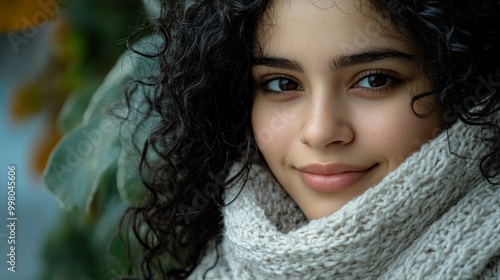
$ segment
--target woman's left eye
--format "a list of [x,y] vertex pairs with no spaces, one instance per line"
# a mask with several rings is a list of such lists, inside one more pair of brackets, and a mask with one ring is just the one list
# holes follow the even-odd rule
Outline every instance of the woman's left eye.
[[374,74],[369,74],[359,80],[354,87],[361,88],[369,90],[381,90],[386,88],[389,87],[389,88],[393,86],[399,82],[399,80],[390,75],[383,73],[376,73]]
[[272,95],[276,96],[281,95],[286,95],[293,94],[294,92],[303,90],[303,87],[297,82],[291,78],[276,76],[277,77],[272,77],[264,81],[257,84],[258,88],[259,88],[261,93],[267,95]]
[[277,78],[267,82],[267,88],[272,91],[279,92],[286,91],[301,90],[302,88],[298,83],[290,79],[286,78]]

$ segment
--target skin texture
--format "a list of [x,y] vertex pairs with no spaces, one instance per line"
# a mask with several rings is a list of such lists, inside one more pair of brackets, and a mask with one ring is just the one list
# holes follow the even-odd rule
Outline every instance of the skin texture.
[[[406,158],[439,132],[444,125],[439,110],[434,110],[435,97],[431,96],[421,99],[413,107],[417,113],[436,111],[426,118],[418,118],[411,108],[411,97],[428,89],[430,85],[425,73],[419,70],[420,63],[413,47],[390,27],[376,20],[374,12],[349,0],[334,5],[331,1],[301,1],[277,0],[272,3],[268,19],[261,22],[257,29],[255,52],[256,62],[251,71],[257,84],[252,111],[252,126],[257,144],[267,164],[278,181],[309,219],[316,219],[327,216],[337,211],[349,201],[380,181]],[[314,190],[301,175],[304,166],[312,164],[327,165],[331,164],[354,165],[341,172],[357,169],[367,170],[361,174],[351,173],[356,179],[346,185],[327,186],[327,190]]]

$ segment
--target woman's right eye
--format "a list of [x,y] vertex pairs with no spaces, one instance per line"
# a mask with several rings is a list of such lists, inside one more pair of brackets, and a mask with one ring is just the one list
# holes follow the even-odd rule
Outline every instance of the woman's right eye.
[[301,85],[291,79],[287,78],[274,78],[263,83],[261,86],[265,91],[274,92],[274,93],[278,92],[292,91],[301,90],[303,89]]

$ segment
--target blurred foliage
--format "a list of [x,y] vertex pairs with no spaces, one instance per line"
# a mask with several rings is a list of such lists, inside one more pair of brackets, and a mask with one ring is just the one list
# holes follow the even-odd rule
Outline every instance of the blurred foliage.
[[[32,80],[15,89],[12,100],[10,115],[14,121],[22,121],[37,115],[41,112],[47,112],[47,121],[41,135],[36,142],[32,159],[32,166],[35,174],[42,174],[50,152],[61,137],[63,132],[57,125],[57,119],[60,111],[67,98],[71,95],[79,95],[79,102],[86,103],[105,75],[114,64],[119,55],[126,49],[125,42],[131,33],[137,26],[145,21],[145,12],[140,1],[129,0],[125,5],[123,1],[73,0],[75,1],[63,1],[67,4],[59,9],[57,18],[52,21],[53,27],[48,61],[44,70]],[[39,0],[35,6],[39,9],[50,0]],[[15,5],[11,8],[10,0],[8,10],[29,6]],[[29,9],[26,8],[25,15],[21,17],[26,19],[30,17]],[[20,30],[17,36],[23,36],[24,31]],[[4,7],[7,3],[1,2]],[[21,9],[18,13],[24,13]],[[18,14],[14,12],[17,18]]]
[[63,1],[49,0],[18,0],[14,1],[4,0],[0,0],[0,11],[8,11],[8,13],[2,13],[0,20],[0,32],[20,31],[27,28],[32,28],[39,25],[46,24],[48,20],[53,19],[57,14],[59,7],[59,3]]
[[[131,76],[144,70],[148,73],[154,65],[139,61],[137,56],[125,55],[118,59],[126,49],[125,42],[129,36],[138,26],[146,21],[146,13],[140,0],[121,1],[77,0],[72,1],[34,0],[22,0],[12,1],[0,0],[0,31],[20,37],[46,23],[43,13],[51,20],[51,33],[48,60],[44,69],[32,80],[14,90],[10,106],[10,117],[18,122],[42,115],[46,120],[39,137],[33,140],[34,152],[32,165],[35,173],[40,175],[45,169],[44,180],[46,185],[63,207],[70,211],[63,212],[58,224],[49,235],[43,255],[45,269],[40,279],[60,280],[73,279],[114,279],[127,274],[126,255],[119,240],[115,235],[120,218],[128,205],[140,203],[146,194],[140,186],[134,162],[138,157],[130,143],[123,142],[119,135],[120,131],[131,134],[132,126],[120,130],[120,118],[112,117],[111,111],[123,95]],[[126,109],[117,110],[117,114],[127,114]]]
[[[66,102],[59,119],[67,132],[51,154],[44,176],[45,185],[55,196],[63,208],[77,212],[65,214],[62,227],[55,231],[48,243],[45,258],[49,268],[44,279],[72,279],[76,276],[80,279],[114,279],[120,276],[128,275],[129,266],[126,253],[114,233],[125,207],[133,205],[139,207],[146,197],[146,192],[139,180],[136,167],[140,153],[131,141],[132,133],[142,141],[147,135],[145,131],[137,130],[136,126],[142,116],[141,109],[145,104],[141,99],[134,98],[130,99],[132,109],[124,107],[123,100],[127,85],[133,79],[139,79],[152,73],[158,67],[154,62],[138,55],[127,52],[120,58],[93,95],[88,105],[78,102],[79,96],[73,96]],[[75,247],[82,252],[78,254],[65,248],[79,242],[86,242],[84,247]],[[145,38],[142,42],[146,42],[143,48],[139,43],[137,47],[143,49],[151,46],[152,38]],[[124,228],[126,243],[133,244],[127,237],[128,231]],[[143,94],[133,95],[140,98]],[[60,250],[53,250],[54,245]],[[65,256],[62,262],[60,256]]]
[[[96,201],[96,197],[107,197],[114,194],[119,195],[122,201],[131,205],[139,205],[146,195],[141,190],[136,167],[140,154],[131,141],[133,133],[142,142],[145,138],[147,133],[135,128],[143,116],[141,109],[148,105],[137,98],[130,98],[132,110],[126,107],[124,103],[124,95],[127,86],[132,79],[147,75],[156,69],[156,64],[152,60],[127,52],[117,62],[115,67],[109,72],[104,81],[94,93],[90,102],[81,116],[81,104],[70,99],[62,110],[61,122],[66,124],[67,133],[52,152],[44,176],[45,184],[56,197],[64,208],[86,213],[90,217],[103,214],[95,208],[104,203],[100,201]],[[82,121],[78,123],[72,121],[80,117]],[[148,37],[145,41],[152,40]]]

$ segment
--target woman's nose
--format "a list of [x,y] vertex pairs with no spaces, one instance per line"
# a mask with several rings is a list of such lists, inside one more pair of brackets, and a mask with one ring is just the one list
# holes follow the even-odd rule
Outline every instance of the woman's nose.
[[340,146],[348,144],[353,141],[355,136],[354,129],[351,124],[348,110],[346,105],[340,102],[337,102],[331,98],[317,98],[309,103],[309,107],[304,115],[303,125],[300,132],[300,141],[309,146],[316,149],[323,149],[330,146]]

